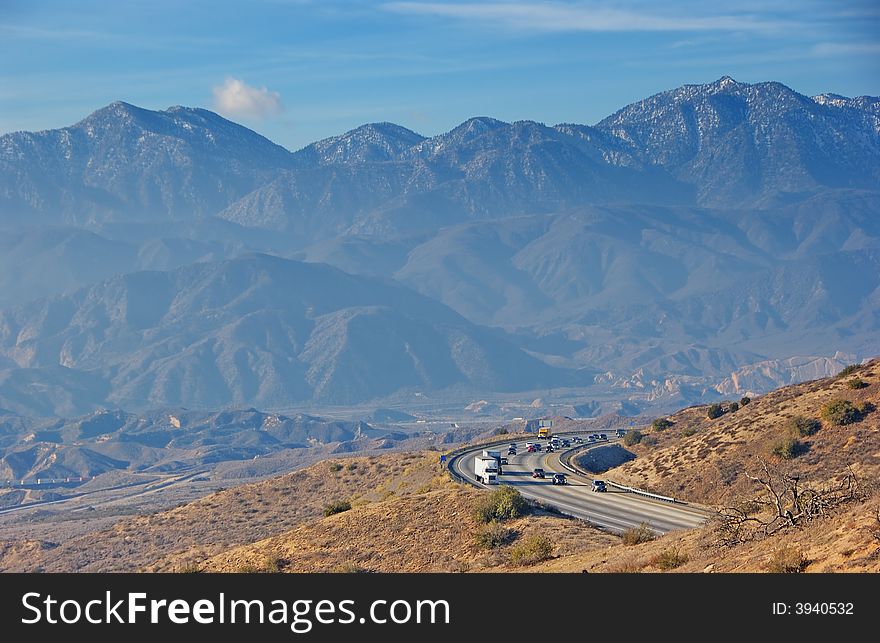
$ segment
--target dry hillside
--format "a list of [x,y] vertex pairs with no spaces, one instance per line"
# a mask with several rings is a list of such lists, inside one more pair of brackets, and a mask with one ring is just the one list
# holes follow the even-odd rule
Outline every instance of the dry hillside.
[[[612,480],[711,505],[722,505],[752,494],[758,488],[745,474],[756,475],[763,460],[779,471],[801,476],[806,481],[819,484],[842,475],[850,467],[865,484],[880,481],[880,411],[870,410],[880,406],[880,361],[875,360],[850,374],[786,387],[753,399],[746,405],[713,420],[707,417],[708,406],[691,407],[668,417],[672,425],[661,431],[643,428],[647,438],[630,449],[639,457],[607,474]],[[791,422],[797,417],[816,420],[818,429],[813,435],[797,436],[798,444],[792,458],[786,459],[772,453],[772,448],[789,436]],[[839,425],[822,417],[822,408],[834,400],[847,400],[857,409],[864,409],[851,423]],[[850,388],[853,381],[861,381],[863,388]]]
[[788,530],[766,538],[728,547],[719,546],[714,524],[702,529],[671,533],[652,541],[629,546],[624,544],[551,559],[523,571],[554,572],[724,572],[880,572],[880,493],[865,501],[852,504],[825,519],[817,521],[801,529]]
[[553,556],[567,556],[596,549],[604,549],[620,540],[616,537],[596,530],[582,522],[540,512],[504,522],[504,527],[515,533],[510,542],[493,548],[479,545],[476,538],[482,527],[474,518],[474,508],[486,493],[456,485],[448,488],[356,507],[349,511],[308,523],[287,533],[215,556],[202,565],[203,570],[228,572],[276,569],[287,572],[365,571],[386,572],[431,572],[480,571],[509,564],[511,553],[518,545],[539,534],[549,535]]
[[302,470],[254,484],[244,485],[216,493],[167,511],[121,520],[109,528],[84,535],[59,544],[33,541],[0,544],[0,571],[130,571],[140,569],[167,569],[154,563],[176,553],[193,551],[205,556],[239,544],[250,543],[285,531],[320,516],[325,504],[336,499],[348,499],[355,504],[383,499],[391,495],[412,493],[437,479],[436,453],[330,459]]

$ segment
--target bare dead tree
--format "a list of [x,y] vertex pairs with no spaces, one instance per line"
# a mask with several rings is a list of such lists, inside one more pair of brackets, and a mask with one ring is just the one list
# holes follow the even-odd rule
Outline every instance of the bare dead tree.
[[724,507],[719,511],[720,522],[718,532],[723,544],[733,544],[771,535],[781,530],[795,528],[808,524],[842,504],[865,496],[858,479],[854,472],[849,468],[843,476],[820,487],[816,487],[802,483],[800,476],[772,470],[766,461],[760,460],[761,472],[756,475],[746,474],[749,479],[757,483],[763,489],[760,496],[740,506]]

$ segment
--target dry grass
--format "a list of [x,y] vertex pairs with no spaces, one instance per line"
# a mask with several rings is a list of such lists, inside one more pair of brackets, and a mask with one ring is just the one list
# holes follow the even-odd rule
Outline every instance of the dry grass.
[[493,533],[491,548],[475,535],[492,528],[474,520],[474,509],[486,493],[457,485],[451,488],[354,507],[351,511],[307,523],[281,535],[230,550],[212,557],[202,565],[206,571],[231,572],[245,565],[258,565],[270,551],[285,560],[284,572],[314,572],[337,571],[353,565],[362,571],[455,572],[533,565],[550,555],[545,544],[548,533],[553,533],[555,542],[549,548],[570,555],[594,549],[604,549],[616,542],[617,538],[591,528],[583,522],[539,514],[504,521],[504,534]]

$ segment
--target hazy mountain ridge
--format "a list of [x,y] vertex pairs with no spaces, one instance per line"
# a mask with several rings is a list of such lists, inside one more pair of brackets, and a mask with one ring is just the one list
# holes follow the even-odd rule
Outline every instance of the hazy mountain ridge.
[[[613,374],[600,383],[635,381],[686,402],[711,394],[723,379],[750,365],[797,356],[869,355],[878,353],[880,275],[880,98],[801,95],[778,83],[744,84],[725,77],[711,84],[682,86],[627,106],[594,126],[472,118],[448,132],[428,138],[392,123],[368,124],[292,153],[206,110],[176,107],[159,113],[116,102],[67,129],[0,136],[0,226],[8,230],[0,244],[0,375],[0,406],[20,412],[73,414],[102,405],[245,404],[274,407],[298,400],[348,403],[414,387],[532,388],[539,382],[570,382],[571,368]],[[350,273],[396,282],[422,293],[379,301],[354,293],[350,279],[374,295],[377,285],[339,276],[313,298],[314,310],[285,298],[286,281],[268,278],[266,291],[229,274],[228,301],[213,309],[196,278],[205,268],[186,269],[190,282],[162,272],[201,262],[215,264],[253,251],[332,264]],[[499,333],[472,325],[503,327],[514,341],[553,368],[511,346]],[[350,302],[332,298],[336,287],[352,295]],[[174,296],[184,291],[205,309]],[[430,308],[428,297],[450,307]],[[276,307],[277,296],[294,308]]]
[[[859,188],[875,190],[880,182],[880,120],[877,97],[804,96],[778,83],[745,84],[725,77],[713,83],[680,87],[629,105],[594,126],[563,124],[552,127],[529,121],[506,123],[485,117],[470,119],[447,133],[427,138],[392,123],[372,123],[290,153],[258,135],[205,110],[176,107],[157,113],[116,102],[69,128],[36,133],[14,133],[0,137],[1,203],[15,217],[38,213],[51,221],[84,224],[110,219],[219,216],[248,226],[308,235],[312,241],[348,231],[381,234],[434,230],[447,224],[482,218],[557,211],[592,204],[634,202],[722,207],[786,203],[826,189]],[[329,217],[325,230],[317,221],[304,229],[298,219]]]
[[248,403],[273,408],[304,400],[339,403],[359,402],[414,387],[441,388],[460,384],[497,390],[514,390],[567,381],[570,375],[528,356],[495,332],[475,326],[444,306],[393,283],[353,276],[325,265],[301,263],[263,255],[245,255],[234,260],[192,265],[169,272],[140,272],[117,277],[70,295],[41,300],[0,313],[0,353],[21,369],[57,369],[59,364],[78,382],[78,374],[105,385],[96,385],[92,404],[114,403],[127,408],[178,404],[206,408]]

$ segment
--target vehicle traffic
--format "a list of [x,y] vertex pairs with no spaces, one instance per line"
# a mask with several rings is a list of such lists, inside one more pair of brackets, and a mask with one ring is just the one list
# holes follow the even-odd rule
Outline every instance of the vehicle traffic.
[[607,491],[606,483],[602,480],[593,480],[591,487],[591,491],[596,492],[603,492]]
[[498,462],[494,457],[477,456],[474,460],[474,476],[477,482],[488,485],[493,484],[498,484],[498,477],[500,474],[500,468]]
[[552,485],[562,485],[566,484],[566,478],[565,474],[561,473],[555,473],[552,478]]
[[536,468],[533,470],[532,477],[535,478],[540,479],[544,479],[546,476],[545,472],[543,468]]

